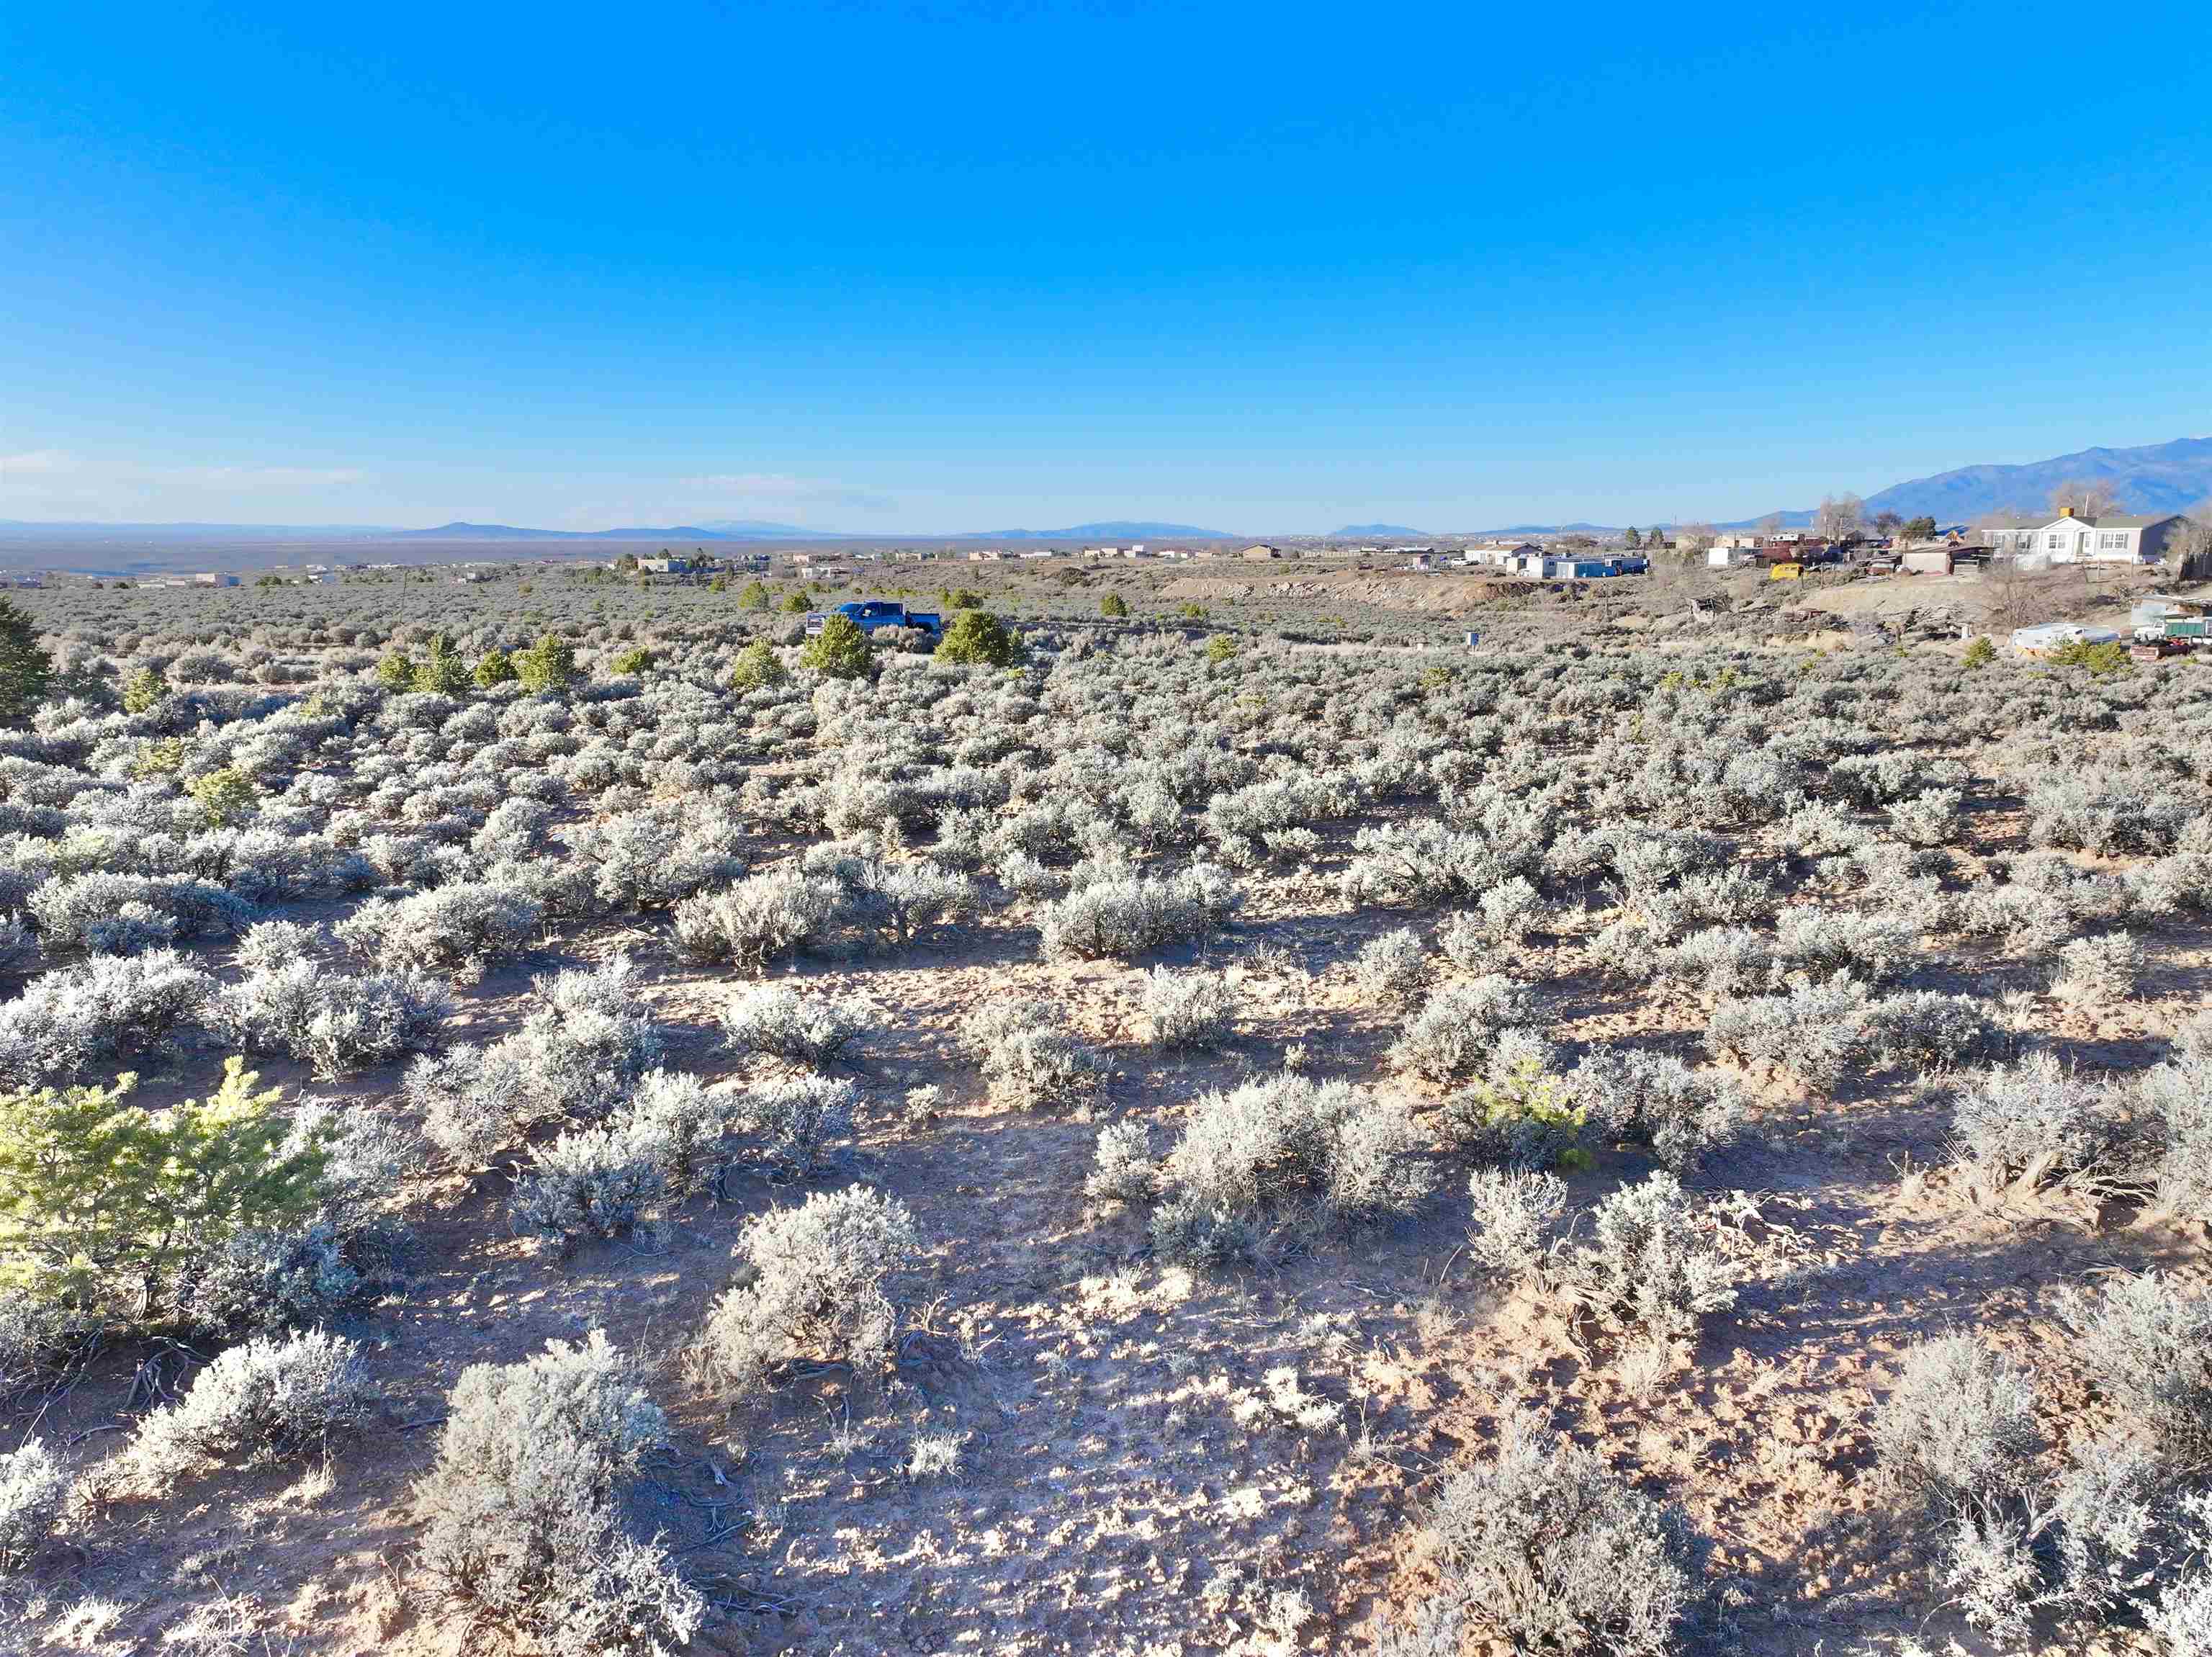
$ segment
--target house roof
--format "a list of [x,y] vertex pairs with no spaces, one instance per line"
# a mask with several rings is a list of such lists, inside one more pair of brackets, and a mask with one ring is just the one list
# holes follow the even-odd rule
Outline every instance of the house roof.
[[2162,515],[2106,515],[2095,517],[2080,516],[2053,516],[2039,527],[2046,528],[2069,523],[2093,529],[2142,528],[2163,522],[2180,515],[2166,514]]

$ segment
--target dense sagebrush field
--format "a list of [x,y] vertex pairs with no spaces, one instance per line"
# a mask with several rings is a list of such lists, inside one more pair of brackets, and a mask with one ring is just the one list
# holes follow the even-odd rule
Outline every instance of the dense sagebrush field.
[[0,1653],[1395,1653],[2212,1651],[2212,673],[2191,663],[2048,667],[1946,648],[1816,651],[1717,613],[1656,644],[1606,609],[1571,643],[1509,600],[1481,649],[1413,649],[1467,623],[1251,591],[1212,606],[1128,585],[1128,618],[1097,625],[1103,584],[1011,573],[979,595],[1023,634],[963,627],[983,661],[799,648],[795,616],[732,593],[585,580],[24,594],[55,667],[45,704],[0,738]]

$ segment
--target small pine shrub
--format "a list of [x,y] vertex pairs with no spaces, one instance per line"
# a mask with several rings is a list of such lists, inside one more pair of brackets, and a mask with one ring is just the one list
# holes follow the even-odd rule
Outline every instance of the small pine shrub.
[[745,645],[735,655],[727,680],[732,690],[740,693],[776,688],[788,682],[791,674],[773,645],[764,639],[754,640]]
[[[1570,1083],[1550,1072],[1545,1053],[1526,1051],[1498,1065],[1492,1078],[1479,1079],[1446,1100],[1442,1116],[1455,1141],[1484,1161],[1518,1169],[1587,1167],[1589,1158],[1577,1145],[1587,1115]],[[1508,1040],[1522,1033],[1509,1031]]]
[[571,687],[579,677],[574,647],[553,633],[543,634],[532,646],[514,655],[511,661],[522,689],[533,694],[559,693]]
[[122,692],[122,706],[126,714],[135,716],[149,713],[157,708],[168,694],[167,684],[158,667],[149,665],[140,667],[125,680]]
[[826,618],[820,632],[809,639],[800,651],[799,666],[830,679],[863,679],[872,675],[875,665],[867,635],[857,623],[847,616],[833,613]]
[[414,692],[457,698],[465,695],[471,681],[471,669],[445,634],[436,633],[427,642],[425,656],[415,665],[410,685]]
[[955,617],[933,655],[937,660],[962,664],[1005,668],[1016,666],[1025,658],[1026,651],[1018,635],[1001,619],[979,609],[968,609]]
[[185,785],[186,793],[200,805],[207,827],[219,829],[233,826],[252,814],[258,805],[260,791],[250,776],[234,768],[226,768],[193,778]]
[[286,1122],[274,1114],[277,1091],[256,1092],[258,1077],[234,1058],[227,1063],[222,1087],[204,1101],[186,1100],[157,1112],[125,1103],[129,1076],[112,1088],[46,1089],[0,1095],[0,1268],[7,1288],[35,1302],[63,1301],[130,1329],[173,1319],[202,1265],[235,1233],[286,1228],[309,1216],[324,1195],[330,1154],[321,1142],[295,1143]]

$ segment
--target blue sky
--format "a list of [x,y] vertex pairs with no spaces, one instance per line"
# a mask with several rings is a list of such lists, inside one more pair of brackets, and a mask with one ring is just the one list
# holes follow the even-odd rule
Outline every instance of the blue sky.
[[572,527],[750,517],[846,529],[964,530],[1137,516],[1282,533],[1376,519],[1441,529],[1534,520],[1737,517],[1958,465],[2204,434],[2212,368],[2212,95],[2203,5],[1965,4],[1547,8],[1089,5],[427,7],[17,6],[0,9],[0,517],[429,524],[456,517]]

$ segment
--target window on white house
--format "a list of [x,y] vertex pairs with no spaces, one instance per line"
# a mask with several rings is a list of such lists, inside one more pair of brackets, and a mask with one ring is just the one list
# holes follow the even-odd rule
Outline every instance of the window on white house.
[[2051,533],[2047,537],[2047,550],[2057,551],[2063,550],[2063,535],[2060,533]]

